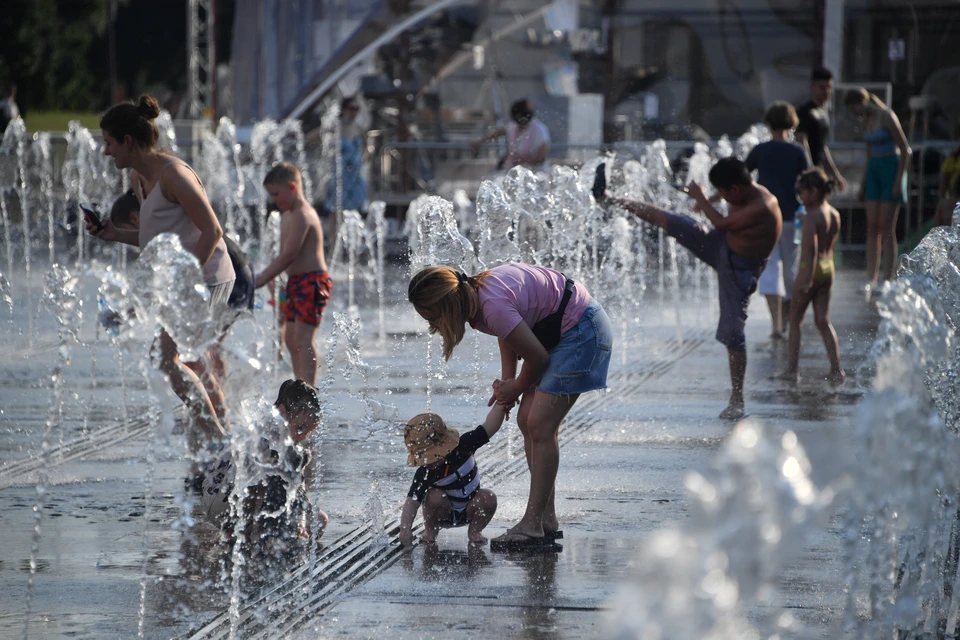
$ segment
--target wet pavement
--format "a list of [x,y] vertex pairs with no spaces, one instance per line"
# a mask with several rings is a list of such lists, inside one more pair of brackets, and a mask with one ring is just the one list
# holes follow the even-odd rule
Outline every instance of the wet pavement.
[[[21,286],[14,322],[0,329],[0,523],[7,534],[0,555],[0,636],[37,638],[224,637],[366,638],[501,637],[550,638],[610,637],[615,596],[635,576],[633,563],[647,533],[688,519],[684,477],[715,455],[735,425],[715,418],[726,404],[729,381],[725,349],[714,340],[715,301],[685,299],[664,304],[648,293],[640,324],[618,334],[608,393],[584,395],[561,430],[561,466],[557,484],[557,509],[564,536],[560,554],[503,554],[467,545],[465,530],[442,531],[436,546],[419,545],[409,554],[398,549],[395,524],[414,470],[405,466],[402,423],[430,406],[461,432],[483,420],[489,383],[497,374],[496,341],[470,332],[447,365],[438,362],[439,342],[419,335],[422,325],[396,293],[387,303],[387,342],[377,345],[375,301],[368,296],[362,307],[362,358],[369,368],[345,376],[344,339],[339,341],[320,456],[323,478],[317,501],[332,520],[313,562],[295,563],[256,595],[231,592],[219,584],[221,550],[211,527],[198,523],[186,535],[174,526],[183,512],[185,463],[167,449],[149,449],[150,396],[136,359],[108,343],[89,315],[79,334],[87,346],[73,345],[66,370],[63,414],[50,410],[50,377],[59,357],[56,328],[47,310],[24,316],[38,301],[41,275],[35,273],[31,304]],[[849,381],[837,390],[816,378],[829,367],[809,311],[800,366],[804,379],[796,388],[767,378],[786,366],[785,344],[771,341],[766,306],[760,296],[753,299],[748,327],[747,411],[774,432],[794,430],[812,462],[814,483],[823,486],[835,477],[851,457],[851,419],[863,394],[856,381],[858,369],[865,367],[877,319],[858,291],[860,273],[839,272],[832,313]],[[845,595],[839,515],[834,514],[784,573],[776,594],[747,613],[762,618],[770,607],[789,610],[813,637],[842,638]],[[510,423],[477,456],[483,486],[497,492],[500,508],[487,532],[492,538],[521,517],[528,482],[517,425]],[[49,476],[39,537],[34,534],[33,507],[41,471]],[[339,299],[329,310],[320,334],[330,336]],[[274,394],[283,370],[261,384],[264,395]],[[83,291],[87,306],[96,302],[92,284]],[[45,466],[40,451],[46,432],[50,450]],[[30,557],[35,544],[37,563],[31,587]]]

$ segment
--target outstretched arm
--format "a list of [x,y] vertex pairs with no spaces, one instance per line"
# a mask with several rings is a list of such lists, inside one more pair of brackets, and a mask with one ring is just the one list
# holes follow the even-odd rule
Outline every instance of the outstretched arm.
[[901,195],[902,189],[902,179],[907,167],[912,151],[907,140],[898,118],[893,111],[885,111],[885,117],[887,121],[887,126],[891,132],[892,136],[900,151],[899,161],[895,181],[893,186],[892,195],[897,198]]
[[491,408],[482,426],[487,433],[488,439],[493,437],[500,429],[505,419],[507,409],[503,404],[496,403]]
[[180,204],[190,219],[201,233],[193,252],[202,266],[210,260],[223,234],[222,228],[210,204],[196,175],[190,170],[180,165],[175,165],[168,171],[162,173],[157,187],[170,202]]
[[538,380],[549,363],[549,354],[526,323],[521,321],[517,326],[504,340],[505,345],[523,358],[524,362],[516,379],[507,379],[494,389],[494,396],[491,400],[509,407],[513,406],[522,394],[526,390]]
[[846,186],[846,181],[841,174],[834,161],[828,147],[824,145],[823,153],[827,171],[828,171],[835,180],[839,191],[845,190]]
[[301,210],[285,214],[281,224],[281,238],[279,255],[256,277],[255,287],[259,288],[271,281],[286,269],[297,258],[303,245],[306,234],[306,220]]
[[480,145],[486,142],[503,136],[507,134],[506,126],[501,126],[493,129],[479,139],[474,140],[471,145],[475,153],[478,150]]

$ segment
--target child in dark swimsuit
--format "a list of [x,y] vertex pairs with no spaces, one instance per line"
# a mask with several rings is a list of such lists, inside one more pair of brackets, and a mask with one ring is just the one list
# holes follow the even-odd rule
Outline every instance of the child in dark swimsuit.
[[409,466],[419,466],[402,510],[399,535],[401,543],[408,549],[412,547],[412,525],[418,509],[423,505],[424,531],[421,540],[425,543],[434,543],[440,529],[467,526],[470,544],[485,544],[488,540],[480,534],[492,518],[497,508],[497,497],[492,491],[480,488],[480,477],[473,454],[499,430],[505,418],[507,408],[495,403],[483,424],[461,437],[457,431],[446,426],[438,415],[430,413],[420,414],[407,423],[404,436],[405,444],[409,452],[408,462]]
[[815,323],[821,334],[831,366],[825,378],[836,384],[842,384],[845,379],[845,374],[840,364],[838,338],[829,318],[830,295],[835,272],[834,263],[834,251],[840,231],[840,214],[825,200],[834,186],[821,168],[813,168],[803,173],[798,180],[798,194],[807,212],[803,222],[798,273],[794,284],[789,333],[789,361],[787,370],[779,378],[795,382],[799,379],[798,366],[800,352],[802,320],[808,304],[813,303]]

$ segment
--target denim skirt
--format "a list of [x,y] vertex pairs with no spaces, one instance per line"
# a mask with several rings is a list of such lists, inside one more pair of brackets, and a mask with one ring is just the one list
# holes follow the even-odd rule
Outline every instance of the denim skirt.
[[606,313],[598,302],[592,299],[576,326],[563,333],[560,342],[550,353],[550,360],[537,385],[537,390],[548,394],[559,395],[578,394],[607,387],[606,381],[610,360],[613,338],[611,323]]

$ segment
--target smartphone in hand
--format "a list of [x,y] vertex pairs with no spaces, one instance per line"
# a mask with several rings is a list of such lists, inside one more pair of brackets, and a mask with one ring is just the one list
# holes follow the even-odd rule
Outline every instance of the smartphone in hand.
[[80,203],[79,206],[90,223],[96,226],[98,232],[103,231],[104,227],[97,209],[96,205],[89,203]]

